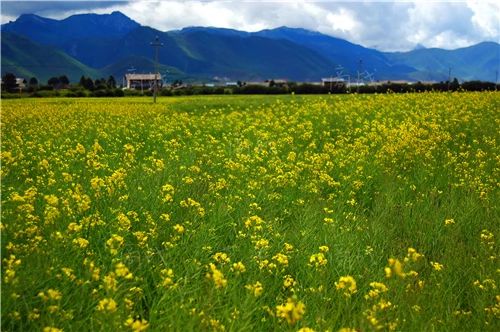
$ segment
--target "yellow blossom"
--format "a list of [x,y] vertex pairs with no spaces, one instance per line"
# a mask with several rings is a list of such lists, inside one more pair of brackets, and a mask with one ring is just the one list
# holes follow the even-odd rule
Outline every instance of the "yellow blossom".
[[119,248],[123,245],[124,241],[123,237],[119,236],[120,235],[113,234],[110,239],[107,240],[106,244],[108,247],[112,255],[116,255],[118,252],[118,248]]
[[97,310],[100,311],[112,313],[116,311],[117,309],[117,305],[115,301],[111,298],[106,298],[101,300],[100,300],[97,306]]
[[259,297],[262,293],[263,291],[263,287],[261,283],[257,281],[255,284],[249,284],[244,287],[251,292],[255,297]]
[[136,319],[132,319],[134,318],[130,317],[126,320],[125,325],[125,326],[129,327],[133,332],[139,332],[147,330],[149,326],[149,322],[148,324],[147,320],[138,318]]
[[282,265],[287,266],[289,262],[288,261],[288,256],[285,255],[281,253],[279,253],[274,256],[273,255],[273,260],[277,261],[278,263]]
[[215,284],[216,288],[223,288],[227,285],[227,281],[224,277],[223,273],[219,270],[217,268],[213,263],[210,263],[209,266],[210,272],[205,276],[209,279],[213,280],[214,284]]
[[246,268],[244,264],[240,261],[241,262],[234,263],[233,266],[233,270],[239,273],[242,273],[246,271]]
[[115,273],[117,277],[122,277],[126,279],[132,279],[133,277],[133,275],[129,270],[123,263],[120,262],[115,265]]
[[317,268],[321,267],[326,265],[328,261],[325,257],[323,253],[318,253],[310,256],[309,263],[309,265],[313,266]]
[[441,264],[437,262],[431,262],[431,266],[432,266],[434,270],[439,271],[441,271],[442,270],[444,266]]
[[365,295],[365,299],[377,298],[380,294],[380,293],[387,292],[388,290],[387,286],[385,284],[378,282],[371,282],[370,285],[371,288],[369,292]]
[[296,282],[292,276],[288,275],[287,274],[284,278],[283,284],[284,288],[288,288],[292,287],[296,285]]
[[445,219],[444,223],[446,224],[444,225],[451,225],[455,224],[455,223],[454,219]]
[[288,298],[286,303],[276,306],[276,316],[279,318],[285,319],[289,325],[295,325],[296,322],[302,318],[305,312],[305,305],[301,301],[297,302],[293,298]]
[[54,300],[60,300],[62,297],[62,295],[60,291],[52,289],[48,289],[47,291],[47,295],[49,299]]
[[211,257],[218,263],[219,263],[223,264],[228,263],[231,261],[229,257],[226,253],[219,252],[215,254]]
[[83,248],[82,249],[87,247],[89,243],[89,241],[85,239],[80,237],[73,240],[72,243],[81,248]]
[[355,279],[351,276],[347,275],[348,276],[344,276],[340,277],[339,281],[335,283],[336,289],[339,290],[343,290],[343,294],[347,297],[352,297],[350,296],[357,292],[357,287]]
[[185,230],[184,226],[180,225],[181,224],[177,224],[173,226],[173,228],[177,233],[182,234],[186,231]]
[[52,327],[48,326],[50,327],[45,327],[43,328],[43,332],[62,332],[63,330],[64,329],[60,329],[55,327]]
[[416,249],[410,247],[407,251],[407,255],[404,260],[406,262],[416,262],[422,258],[423,256],[423,255],[417,252]]
[[320,252],[325,253],[327,253],[329,251],[329,247],[325,245],[319,247]]
[[173,285],[174,283],[173,281],[174,273],[172,269],[164,269],[160,271],[160,273],[163,279],[161,285],[164,287],[169,287]]
[[389,265],[389,266],[384,269],[387,278],[389,278],[393,276],[394,275],[405,278],[404,277],[406,276],[404,272],[403,271],[403,266],[401,262],[397,259],[390,258],[388,261]]

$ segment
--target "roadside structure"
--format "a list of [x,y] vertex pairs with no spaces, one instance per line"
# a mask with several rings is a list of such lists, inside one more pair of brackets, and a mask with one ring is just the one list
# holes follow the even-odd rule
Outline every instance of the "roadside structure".
[[125,82],[124,86],[128,89],[137,89],[142,91],[145,89],[147,90],[155,88],[155,80],[157,85],[160,89],[163,85],[162,77],[160,73],[154,74],[155,73],[143,74],[136,74],[133,73],[129,74],[125,74]]

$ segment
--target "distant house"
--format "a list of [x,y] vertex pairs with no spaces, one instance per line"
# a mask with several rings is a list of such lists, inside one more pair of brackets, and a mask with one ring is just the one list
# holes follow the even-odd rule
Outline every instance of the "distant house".
[[265,81],[268,85],[270,87],[280,87],[287,86],[288,84],[288,80],[284,79],[270,79]]
[[332,77],[328,78],[322,78],[322,86],[327,87],[332,87],[345,86],[346,84],[346,83],[345,79],[337,77]]
[[371,85],[377,86],[378,85],[393,84],[410,84],[408,85],[414,84],[414,82],[405,80],[385,80],[383,81],[379,81],[368,84]]
[[244,83],[246,84],[244,85],[253,86],[263,86],[267,87],[269,86],[269,82],[259,81],[249,81]]
[[142,90],[147,89],[153,89],[156,80],[159,88],[163,87],[163,83],[161,74],[155,74],[149,73],[151,74],[126,74],[124,78],[125,82],[124,86],[128,89],[138,89]]
[[26,86],[26,80],[23,78],[16,78],[16,83],[20,89],[24,89]]
[[[16,81],[15,86],[16,91],[19,90],[21,91],[22,90],[26,88],[26,85],[27,81],[23,78],[16,77],[15,80]],[[4,87],[4,82],[2,77],[1,81],[2,91]],[[12,87],[14,87],[13,85]]]

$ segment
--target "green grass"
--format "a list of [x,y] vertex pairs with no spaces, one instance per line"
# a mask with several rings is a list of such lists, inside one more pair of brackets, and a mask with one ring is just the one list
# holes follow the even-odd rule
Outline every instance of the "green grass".
[[[500,328],[498,243],[500,220],[497,207],[500,169],[498,155],[499,93],[421,94],[397,95],[291,96],[217,96],[162,98],[154,105],[150,98],[11,100],[2,103],[2,330],[40,330],[51,327],[67,330],[140,330],[140,321],[150,330],[294,331],[307,327],[317,331],[359,330],[444,331],[496,331]],[[383,283],[387,291],[374,292],[373,282]],[[349,281],[343,289],[341,280],[355,280],[356,286],[348,290]],[[286,309],[294,309],[296,316],[287,316]],[[234,264],[240,262],[246,267],[242,272]],[[258,281],[263,291],[253,290]]]

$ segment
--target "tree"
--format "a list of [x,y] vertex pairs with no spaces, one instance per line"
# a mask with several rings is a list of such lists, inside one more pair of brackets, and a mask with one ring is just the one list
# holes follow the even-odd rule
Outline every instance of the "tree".
[[99,90],[106,90],[107,88],[107,84],[105,79],[103,78],[99,79],[96,79],[94,83],[94,89]]
[[7,91],[10,92],[11,92],[15,91],[18,87],[18,85],[16,81],[16,77],[14,74],[10,73],[6,73],[2,79],[3,81],[2,88]]
[[68,86],[70,82],[67,76],[65,75],[63,75],[59,77],[59,81],[60,85],[64,87]]
[[111,75],[110,75],[107,81],[107,84],[109,88],[114,88],[112,89],[116,88],[116,82],[115,78]]
[[90,78],[86,78],[85,81],[84,85],[83,85],[85,89],[90,90],[92,91],[94,88],[94,84],[93,80],[89,77]]
[[59,86],[60,82],[60,81],[59,77],[51,77],[48,81],[47,83],[48,85],[53,87],[56,88]]
[[38,81],[36,77],[31,77],[29,81],[29,86],[32,87],[36,87],[34,88],[38,87]]
[[172,82],[172,86],[175,87],[182,86],[183,84],[182,80],[177,79]]
[[85,87],[86,81],[86,80],[85,76],[82,75],[79,81],[79,85],[83,87]]

